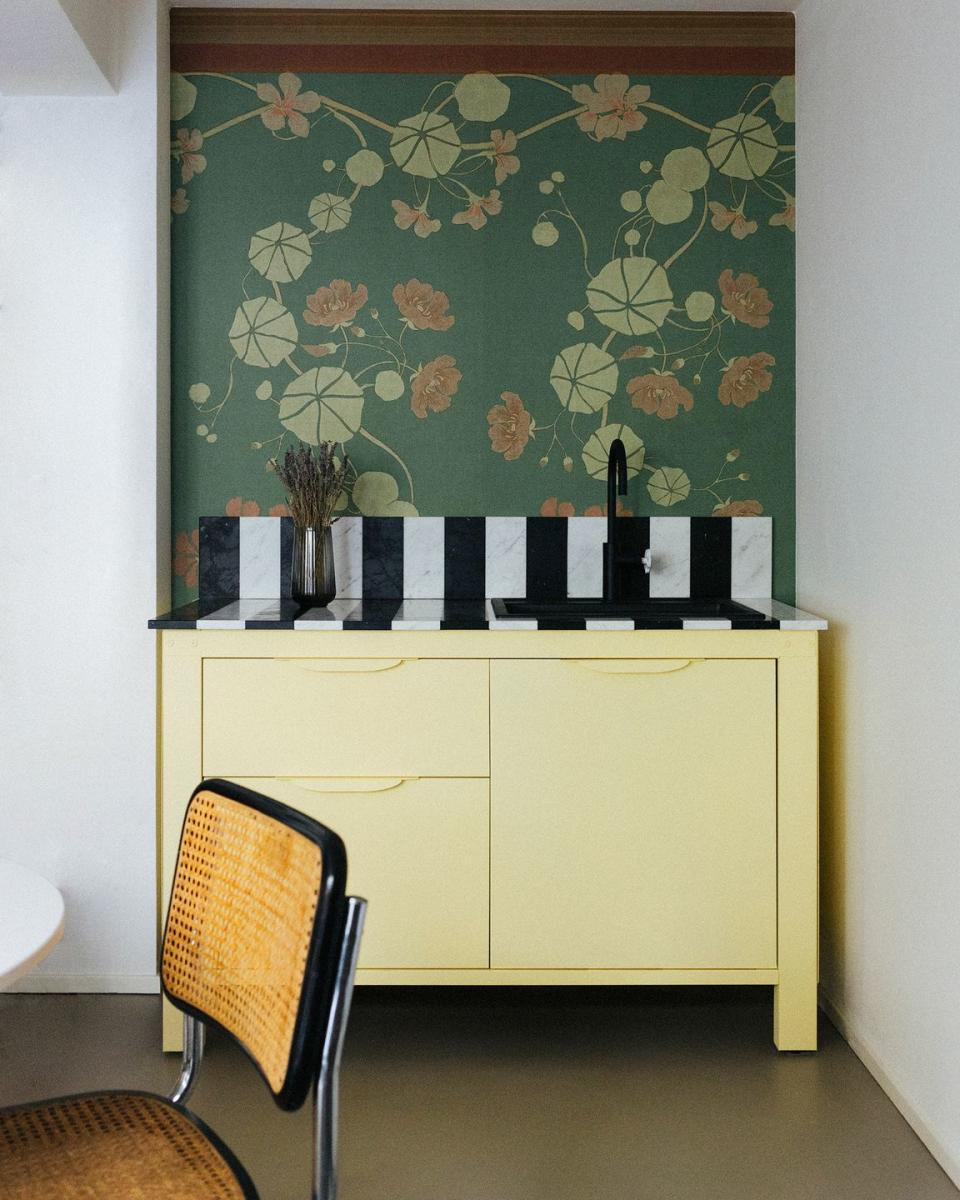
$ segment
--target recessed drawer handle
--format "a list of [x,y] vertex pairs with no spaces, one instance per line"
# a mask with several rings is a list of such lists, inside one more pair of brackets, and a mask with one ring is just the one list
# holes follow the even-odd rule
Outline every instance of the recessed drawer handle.
[[416,781],[419,777],[410,776],[398,777],[356,778],[342,777],[310,778],[279,776],[275,777],[301,790],[314,793],[378,793],[395,789],[410,781]]
[[703,662],[703,659],[686,659],[652,660],[564,660],[571,664],[601,674],[634,675],[659,675],[679,672],[692,665]]
[[387,671],[416,660],[408,658],[380,659],[324,659],[278,658],[276,661],[292,665],[302,670],[314,673],[374,673]]

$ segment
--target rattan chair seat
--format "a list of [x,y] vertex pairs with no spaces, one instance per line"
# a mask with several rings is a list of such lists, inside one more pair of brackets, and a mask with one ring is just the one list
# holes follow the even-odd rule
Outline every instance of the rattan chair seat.
[[143,1093],[107,1092],[61,1098],[39,1104],[0,1110],[0,1194],[7,1200],[256,1200],[253,1185],[227,1147],[207,1129],[164,1098]]

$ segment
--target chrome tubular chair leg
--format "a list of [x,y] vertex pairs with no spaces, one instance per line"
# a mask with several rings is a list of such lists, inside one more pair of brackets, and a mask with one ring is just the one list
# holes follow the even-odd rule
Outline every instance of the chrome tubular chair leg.
[[196,1083],[203,1057],[205,1034],[204,1024],[196,1018],[185,1013],[183,1019],[183,1050],[180,1076],[168,1099],[176,1103],[185,1103]]
[[349,896],[346,921],[328,1023],[325,1033],[314,1106],[314,1167],[313,1200],[335,1200],[337,1189],[337,1141],[339,1069],[352,996],[357,961],[366,908],[366,900]]

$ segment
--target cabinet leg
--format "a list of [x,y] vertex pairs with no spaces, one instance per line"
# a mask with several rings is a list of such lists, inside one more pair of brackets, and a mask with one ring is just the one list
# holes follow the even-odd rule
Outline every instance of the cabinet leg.
[[814,972],[812,978],[782,982],[774,987],[774,1022],[773,1039],[778,1051],[815,1051],[817,1047],[817,1029],[818,1013],[816,976]]
[[177,1009],[164,997],[162,1001],[162,1051],[167,1052],[182,1052],[183,1046],[183,1014]]

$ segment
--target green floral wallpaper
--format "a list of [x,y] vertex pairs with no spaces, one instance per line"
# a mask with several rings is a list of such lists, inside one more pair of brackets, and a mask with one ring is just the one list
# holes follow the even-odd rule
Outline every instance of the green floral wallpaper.
[[614,436],[626,444],[631,480],[628,512],[663,515],[772,515],[775,519],[775,591],[788,598],[794,589],[794,117],[792,77],[591,75],[241,74],[198,72],[172,76],[173,232],[173,493],[175,601],[196,595],[197,516],[204,514],[264,515],[285,511],[270,460],[294,440],[342,442],[351,464],[346,510],[367,515],[601,515],[607,450]]

